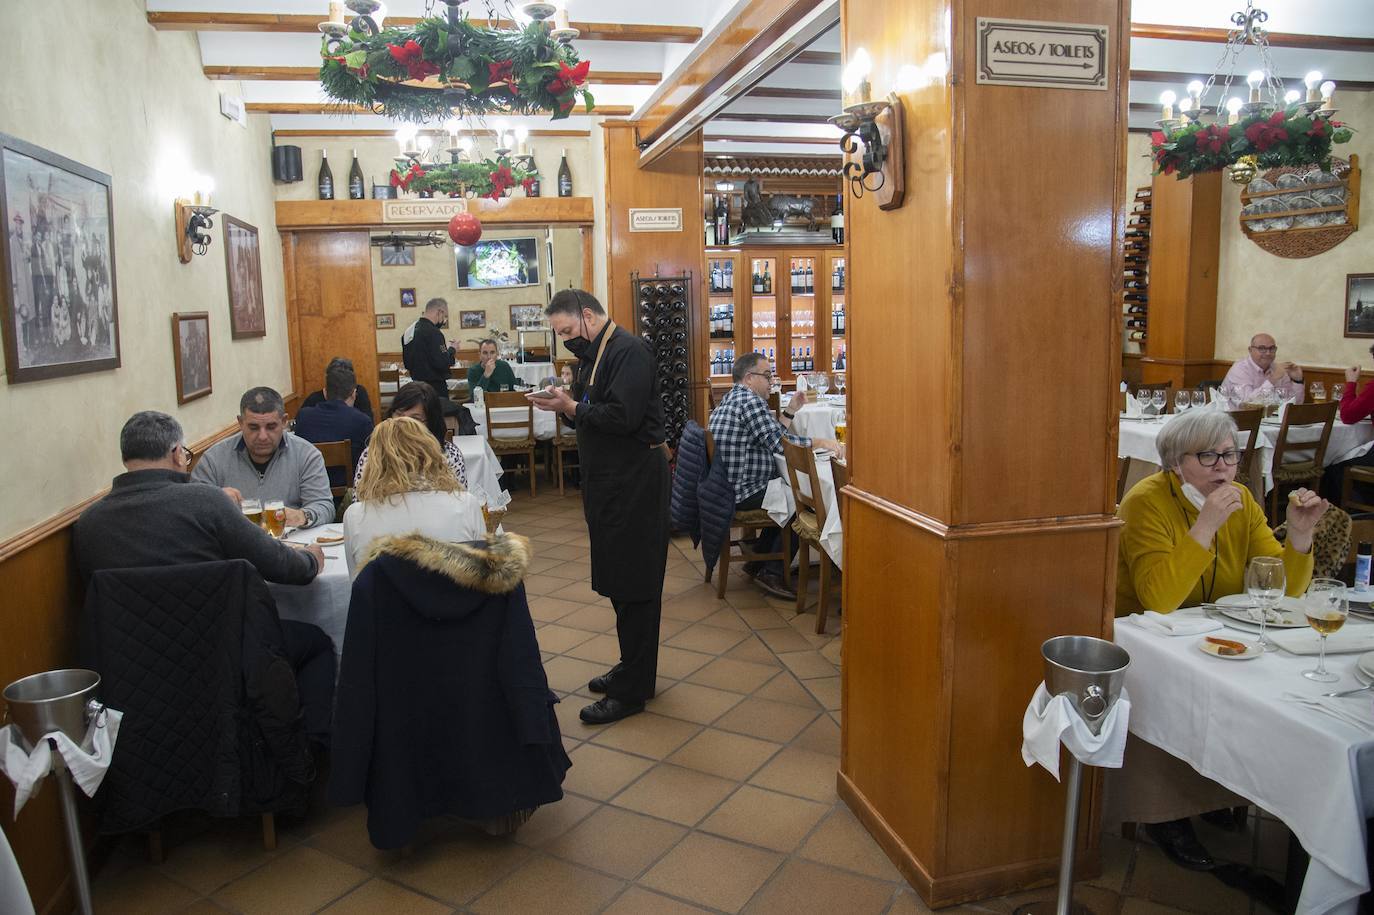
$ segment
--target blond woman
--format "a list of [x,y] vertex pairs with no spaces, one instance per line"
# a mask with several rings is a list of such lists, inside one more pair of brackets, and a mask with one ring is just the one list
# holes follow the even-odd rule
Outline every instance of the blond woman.
[[439,541],[462,542],[486,539],[486,531],[479,501],[458,481],[433,435],[418,420],[398,416],[378,424],[369,442],[369,457],[357,487],[357,498],[344,515],[345,549],[350,576],[354,576],[369,545],[377,537],[418,533]]

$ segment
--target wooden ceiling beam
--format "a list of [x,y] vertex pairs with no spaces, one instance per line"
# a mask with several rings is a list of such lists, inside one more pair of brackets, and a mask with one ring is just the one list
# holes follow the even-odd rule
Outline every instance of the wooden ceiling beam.
[[829,116],[813,114],[767,113],[749,113],[724,111],[714,116],[711,121],[761,122],[774,123],[819,124],[829,123]]
[[[304,33],[317,34],[322,14],[272,14],[264,13],[147,11],[147,20],[155,29],[173,31],[202,31]],[[646,24],[629,24],[586,22],[571,22],[572,26],[580,31],[581,40],[694,44],[702,37],[702,31],[699,27]],[[416,17],[398,17],[387,17],[386,24],[399,27],[410,27],[420,20]],[[512,28],[516,24],[509,20],[499,19],[494,21],[497,28]],[[493,21],[473,18],[473,24],[487,24]]]
[[[1298,48],[1311,50],[1354,51],[1369,52],[1374,50],[1374,38],[1361,37],[1269,32],[1266,38],[1272,47]],[[1186,41],[1225,44],[1229,34],[1227,29],[1171,25],[1137,23],[1132,25],[1131,36],[1137,38]]]
[[[278,129],[273,132],[277,138],[290,137],[372,138],[394,138],[395,131],[388,129]],[[590,136],[590,130],[545,130],[537,129],[530,131],[530,137],[542,137],[585,138]],[[491,130],[465,131],[468,136],[495,137],[495,131]],[[422,131],[421,133],[443,134],[442,130]]]
[[[1131,81],[1140,82],[1164,82],[1185,84],[1190,81],[1195,80],[1206,82],[1208,74],[1191,71],[1147,70],[1131,69],[1130,74]],[[1336,80],[1338,90],[1364,91],[1374,91],[1374,81]],[[1303,77],[1296,75],[1279,77],[1281,82],[1294,84],[1301,83]],[[1238,74],[1233,86],[1244,86],[1244,75]],[[1239,92],[1247,92],[1244,88]]]
[[790,60],[789,63],[812,65],[839,66],[841,62],[841,54],[837,52],[813,51],[802,51]]
[[[214,80],[260,81],[285,81],[316,82],[319,78],[319,68],[306,66],[204,66],[203,70],[205,77]],[[655,85],[662,80],[662,73],[651,71],[593,71],[589,75],[589,82],[593,85]]]
[[840,89],[800,89],[776,87],[760,86],[747,91],[746,96],[758,98],[788,99],[832,100],[839,101],[843,97]]
[[786,144],[820,145],[837,146],[838,138],[803,137],[787,136],[761,136],[728,134],[707,134],[702,137],[705,142],[717,142],[721,141],[771,144],[775,143]]
[[[284,114],[374,114],[371,109],[361,106],[332,103],[257,102],[256,102],[246,103],[248,113]],[[578,105],[572,110],[572,115],[589,115],[611,117],[624,117],[632,113],[631,106],[600,105],[590,112],[582,105]]]

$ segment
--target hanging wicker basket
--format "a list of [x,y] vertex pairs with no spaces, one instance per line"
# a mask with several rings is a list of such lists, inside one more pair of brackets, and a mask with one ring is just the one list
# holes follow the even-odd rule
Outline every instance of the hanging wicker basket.
[[[1297,187],[1286,187],[1252,193],[1247,190],[1241,193],[1242,208],[1276,197],[1291,196],[1302,191],[1317,191],[1344,190],[1345,199],[1342,204],[1239,216],[1243,233],[1265,251],[1283,258],[1304,258],[1321,254],[1337,246],[1358,229],[1360,185],[1360,171],[1357,155],[1351,155],[1348,160],[1332,156],[1331,174],[1337,178],[1335,182]],[[1298,218],[1317,214],[1343,214],[1344,222],[1319,226],[1262,231],[1254,226],[1278,218]],[[1267,170],[1262,177],[1275,186],[1284,174],[1305,174],[1312,171],[1312,167],[1280,167]]]

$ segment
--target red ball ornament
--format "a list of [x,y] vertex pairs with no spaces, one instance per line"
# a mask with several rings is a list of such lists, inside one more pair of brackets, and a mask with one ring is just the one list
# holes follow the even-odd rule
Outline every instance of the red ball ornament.
[[454,243],[461,246],[473,246],[482,236],[482,225],[475,215],[464,211],[453,216],[448,225],[448,234]]

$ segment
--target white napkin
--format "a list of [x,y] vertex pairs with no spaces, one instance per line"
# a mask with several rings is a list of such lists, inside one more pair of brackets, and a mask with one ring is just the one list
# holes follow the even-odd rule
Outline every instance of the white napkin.
[[1226,405],[1226,399],[1221,393],[1219,388],[1214,387],[1209,389],[1209,405],[1215,406],[1224,409]]
[[1066,695],[1050,696],[1043,681],[1038,687],[1024,715],[1022,757],[1028,767],[1038,762],[1059,780],[1059,745],[1061,741],[1080,762],[1088,765],[1121,768],[1128,727],[1130,703],[1128,692],[1123,687],[1117,701],[1104,718],[1100,733],[1095,736]]
[[1134,395],[1125,392],[1125,415],[1129,418],[1141,417],[1143,413],[1141,405]]
[[1193,616],[1183,616],[1178,612],[1169,615],[1147,610],[1140,614],[1131,614],[1126,618],[1138,627],[1157,634],[1168,636],[1190,636],[1217,630],[1223,628],[1223,624],[1215,620]]
[[1371,707],[1371,701],[1366,693],[1341,699],[1302,695],[1286,691],[1282,696],[1284,700],[1303,705],[1365,731],[1374,731],[1374,711]]
[[[1352,624],[1349,628],[1344,628],[1328,637],[1326,651],[1327,655],[1336,654],[1374,651],[1374,626]],[[1317,632],[1310,629],[1301,629],[1275,630],[1271,629],[1268,634],[1268,640],[1294,655],[1318,655],[1320,638]]]
[[17,728],[11,724],[0,729],[0,741],[4,752],[0,754],[0,769],[15,785],[15,817],[53,767],[53,761],[50,741],[54,742],[73,779],[88,796],[94,796],[108,769],[123,713],[106,707],[92,724],[83,742],[92,746],[89,754],[60,731],[51,732],[38,742],[32,753],[26,755],[20,745]]

